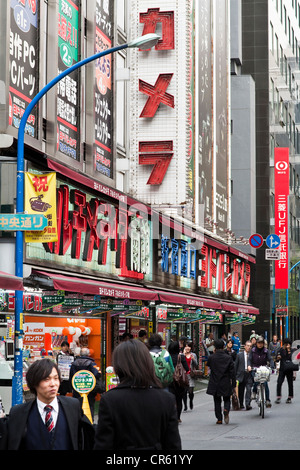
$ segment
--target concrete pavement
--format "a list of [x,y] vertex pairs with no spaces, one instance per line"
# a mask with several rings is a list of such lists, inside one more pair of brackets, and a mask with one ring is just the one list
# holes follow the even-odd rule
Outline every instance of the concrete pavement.
[[182,422],[179,426],[183,450],[300,450],[300,372],[298,372],[294,385],[294,398],[291,405],[285,403],[288,393],[287,383],[285,379],[282,389],[282,401],[280,405],[275,404],[277,375],[272,375],[269,385],[272,407],[265,410],[265,418],[263,419],[259,416],[257,404],[252,401],[252,410],[248,411],[243,410],[235,411],[231,410],[229,424],[216,425],[214,410],[213,397],[206,394],[207,381],[198,382],[194,402],[194,409],[183,412],[181,416]]

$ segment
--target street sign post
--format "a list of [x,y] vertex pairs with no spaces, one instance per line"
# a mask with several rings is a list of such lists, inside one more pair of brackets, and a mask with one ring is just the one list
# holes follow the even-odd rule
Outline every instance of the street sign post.
[[47,227],[48,223],[48,219],[42,214],[0,214],[0,231],[43,231]]

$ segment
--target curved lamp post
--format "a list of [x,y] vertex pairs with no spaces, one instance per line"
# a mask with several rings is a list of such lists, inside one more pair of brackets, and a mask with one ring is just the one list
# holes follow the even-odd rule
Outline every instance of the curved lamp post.
[[[43,96],[61,80],[66,76],[85,65],[102,57],[127,48],[138,48],[143,50],[147,50],[155,46],[160,38],[158,35],[150,33],[136,39],[131,42],[108,49],[95,54],[75,64],[61,73],[51,81],[35,96],[27,107],[21,119],[18,134],[17,161],[17,183],[16,206],[16,213],[24,213],[24,140],[26,124],[29,117],[33,109]],[[22,353],[23,341],[23,327],[22,323],[23,299],[23,291],[15,291],[15,348],[14,373],[12,387],[12,405],[23,403],[23,357]],[[15,270],[16,276],[23,278],[23,231],[16,231],[15,264]]]

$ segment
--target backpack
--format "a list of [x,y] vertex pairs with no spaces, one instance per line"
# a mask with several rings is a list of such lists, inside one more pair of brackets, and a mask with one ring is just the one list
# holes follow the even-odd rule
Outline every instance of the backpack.
[[155,373],[157,377],[160,381],[163,387],[166,387],[172,383],[174,370],[173,364],[171,364],[171,358],[170,356],[170,361],[166,361],[164,357],[165,352],[163,349],[158,356],[156,353],[156,355],[152,354],[151,355],[153,359],[155,368]]

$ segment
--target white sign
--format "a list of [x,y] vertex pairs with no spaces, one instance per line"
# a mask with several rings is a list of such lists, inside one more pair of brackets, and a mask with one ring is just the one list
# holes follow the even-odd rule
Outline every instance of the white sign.
[[280,260],[280,250],[276,249],[266,249],[265,252],[265,259],[268,260]]

